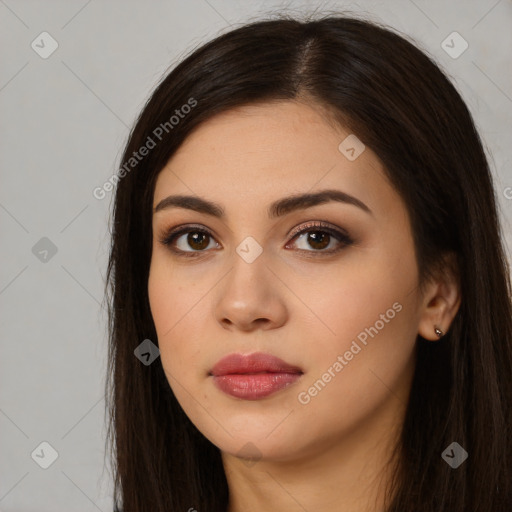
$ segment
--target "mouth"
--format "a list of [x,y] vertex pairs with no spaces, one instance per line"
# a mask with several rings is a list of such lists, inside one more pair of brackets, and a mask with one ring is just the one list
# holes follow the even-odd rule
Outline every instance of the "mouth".
[[225,393],[234,397],[247,400],[257,400],[275,393],[289,386],[299,380],[303,373],[301,369],[269,354],[260,353],[246,354],[232,354],[223,358],[215,364],[210,373],[216,386]]

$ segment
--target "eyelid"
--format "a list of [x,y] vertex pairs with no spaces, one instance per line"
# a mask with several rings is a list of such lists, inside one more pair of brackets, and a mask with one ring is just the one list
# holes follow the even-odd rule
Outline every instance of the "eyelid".
[[[338,247],[335,249],[321,251],[298,249],[298,252],[318,254],[319,256],[332,254],[337,252],[343,248],[354,243],[352,236],[344,229],[333,225],[327,221],[319,220],[308,221],[297,226],[287,233],[286,237],[291,239],[285,245],[286,248],[299,235],[307,233],[314,230],[323,231],[335,238],[338,242]],[[206,234],[213,238],[218,245],[221,245],[216,236],[210,229],[198,224],[185,224],[164,231],[159,238],[160,243],[169,247],[175,253],[179,255],[190,256],[196,254],[207,253],[207,250],[199,251],[183,251],[173,247],[174,241],[182,235],[191,232],[198,232]]]
[[164,229],[162,234],[159,238],[160,243],[166,245],[170,245],[171,238],[173,240],[183,234],[193,231],[204,233],[210,236],[216,240],[216,236],[212,230],[201,225],[197,224],[184,224],[186,225],[181,225],[174,228]]
[[350,238],[349,234],[342,228],[335,226],[327,221],[319,220],[312,221],[307,221],[294,228],[289,232],[288,231],[287,237],[293,238],[297,235],[310,230],[317,229],[325,229],[332,234],[332,233],[336,234],[338,233],[346,238]]

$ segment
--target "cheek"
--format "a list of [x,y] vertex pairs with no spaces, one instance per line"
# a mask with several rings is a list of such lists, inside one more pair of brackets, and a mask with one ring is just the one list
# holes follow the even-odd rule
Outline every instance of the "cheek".
[[200,385],[206,376],[206,368],[204,364],[204,347],[201,351],[201,340],[204,341],[203,331],[197,328],[201,321],[194,315],[201,314],[200,300],[204,293],[199,286],[194,286],[191,281],[180,283],[180,272],[169,272],[167,263],[160,267],[156,261],[152,267],[148,283],[148,291],[151,310],[158,338],[161,363],[171,390],[181,407],[201,432],[209,432],[213,429],[209,421],[210,417],[205,414],[204,404],[209,402]]
[[[315,279],[305,278],[298,293],[307,298],[307,304],[314,313],[317,320],[318,335],[316,339],[321,347],[317,354],[325,365],[325,355],[331,358],[350,349],[353,340],[359,338],[364,348],[356,359],[367,359],[371,353],[379,360],[385,358],[385,352],[402,347],[407,351],[415,337],[417,273],[417,269],[412,241],[406,237],[404,232],[399,243],[380,240],[362,250],[354,251],[326,272],[318,273]],[[364,340],[368,341],[368,345],[364,346]]]
[[151,312],[157,334],[162,364],[169,380],[169,374],[174,375],[177,367],[176,362],[183,359],[184,354],[180,354],[179,347],[185,348],[187,344],[174,342],[176,334],[182,332],[182,327],[179,320],[184,317],[186,310],[184,309],[186,301],[180,300],[181,290],[174,280],[168,268],[157,258],[153,257],[148,282],[148,294]]
[[173,338],[178,332],[182,332],[189,312],[204,294],[204,288],[198,285],[198,281],[190,271],[182,271],[170,262],[168,256],[163,255],[160,248],[152,259],[148,281],[148,294],[151,312],[160,341],[164,342],[169,338]]
[[200,306],[205,294],[204,287],[197,284],[197,279],[188,278],[183,282],[183,274],[173,268],[165,258],[153,258],[148,283],[148,294],[151,312],[157,335],[162,364],[169,381],[175,392],[176,382],[169,377],[173,377],[179,382],[188,381],[194,376],[201,374],[205,371],[200,364],[201,360],[200,355],[201,349],[200,345],[201,337],[196,327],[202,322],[196,315],[205,315]]
[[386,326],[399,323],[396,319],[404,314],[395,314],[399,306],[392,307],[397,301],[404,309],[412,307],[417,278],[414,261],[401,265],[397,259],[384,254],[358,258],[356,261],[346,261],[338,266],[333,266],[330,271],[314,280],[306,279],[302,282],[299,289],[295,288],[314,314],[318,322],[319,333],[331,339],[344,338],[357,335],[360,330],[370,326],[380,319],[381,314],[387,315],[384,321],[390,317],[391,322],[385,322]]
[[391,400],[398,406],[407,402],[414,365],[415,333],[408,318],[409,304],[396,292],[365,294],[359,287],[360,295],[352,294],[349,301],[346,295],[336,295],[338,307],[325,316],[336,335],[316,336],[314,346],[303,345],[303,359],[308,365],[304,381],[294,395],[295,407],[299,415],[307,419],[309,432],[313,438],[323,438],[354,430]]
[[[406,401],[407,382],[413,367],[415,342],[417,331],[416,289],[417,285],[417,271],[413,251],[404,246],[404,251],[381,250],[343,266],[331,274],[329,293],[308,294],[310,303],[316,314],[330,330],[318,324],[324,334],[315,336],[315,349],[305,346],[305,352],[310,351],[309,375],[301,388],[303,403],[310,398],[316,402],[313,407],[322,412],[317,419],[325,415],[338,417],[338,412],[332,409],[332,403],[337,403],[345,410],[352,410],[355,419],[358,415],[364,416],[388,396],[391,389]],[[315,331],[310,327],[311,336]]]

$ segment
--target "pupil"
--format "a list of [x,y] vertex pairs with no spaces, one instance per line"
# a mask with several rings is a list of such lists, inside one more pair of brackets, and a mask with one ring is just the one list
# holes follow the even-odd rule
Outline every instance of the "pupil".
[[311,232],[308,237],[308,242],[313,248],[320,249],[325,248],[328,244],[328,239],[330,235],[319,231],[320,232]]
[[[207,235],[204,233],[196,232],[192,232],[187,236],[188,240],[187,240],[190,246],[195,249],[203,249],[207,247],[208,245],[207,239]],[[199,239],[202,237],[202,240]]]

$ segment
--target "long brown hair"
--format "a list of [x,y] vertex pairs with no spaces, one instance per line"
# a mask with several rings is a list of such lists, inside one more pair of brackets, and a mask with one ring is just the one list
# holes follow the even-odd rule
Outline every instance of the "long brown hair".
[[[200,433],[183,412],[168,383],[159,358],[148,367],[133,355],[136,347],[146,338],[158,343],[149,305],[147,287],[152,247],[152,203],[156,177],[193,129],[214,115],[240,105],[305,97],[314,102],[377,154],[408,209],[412,224],[421,285],[443,265],[443,255],[455,254],[463,301],[449,331],[439,343],[427,343],[418,335],[416,370],[396,458],[395,478],[388,490],[390,512],[507,512],[512,510],[512,315],[510,279],[489,166],[471,115],[458,92],[434,61],[403,36],[373,22],[333,14],[316,20],[301,21],[287,17],[250,23],[222,35],[195,50],[160,81],[133,127],[123,155],[113,206],[112,239],[105,294],[109,310],[109,370],[107,378],[108,437],[115,476],[115,508],[127,512],[165,512],[190,510],[225,512],[228,502],[228,489],[219,450]],[[468,460],[455,470],[442,459],[441,454],[455,440],[470,454]],[[132,155],[151,140],[156,144],[135,163]]]

